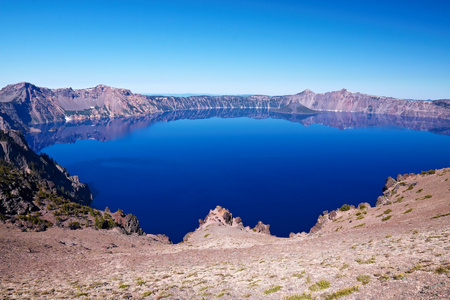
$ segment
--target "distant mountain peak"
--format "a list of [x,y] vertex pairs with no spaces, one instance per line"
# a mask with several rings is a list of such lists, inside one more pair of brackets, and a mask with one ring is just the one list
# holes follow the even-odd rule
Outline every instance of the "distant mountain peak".
[[303,94],[315,94],[312,90],[308,89],[305,89],[303,92],[299,93],[300,95]]

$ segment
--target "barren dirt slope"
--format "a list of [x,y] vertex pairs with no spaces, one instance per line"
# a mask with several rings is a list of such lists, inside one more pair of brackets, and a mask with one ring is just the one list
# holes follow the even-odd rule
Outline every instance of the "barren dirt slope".
[[147,299],[245,299],[335,299],[341,297],[348,299],[450,299],[450,169],[441,169],[432,174],[404,176],[389,182],[379,206],[371,208],[367,205],[342,211],[330,212],[321,217],[314,233],[294,235],[290,238],[278,238],[246,228],[226,210],[219,207],[211,212],[196,231],[188,235],[185,242],[177,245],[166,245],[153,240],[151,236],[127,236],[114,231],[97,231],[92,229],[74,230],[51,228],[44,232],[21,232],[0,223],[0,295],[4,298],[39,298],[46,299],[65,298],[118,299],[122,298]]

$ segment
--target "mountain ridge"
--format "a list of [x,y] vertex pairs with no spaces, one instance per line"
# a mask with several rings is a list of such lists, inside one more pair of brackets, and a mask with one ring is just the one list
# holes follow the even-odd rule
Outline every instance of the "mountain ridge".
[[16,129],[28,132],[33,131],[33,125],[76,120],[139,116],[170,111],[214,109],[219,108],[243,109],[252,108],[258,109],[263,108],[293,114],[308,114],[327,111],[348,112],[353,112],[446,119],[450,119],[450,100],[442,99],[432,101],[424,100],[406,100],[390,97],[369,95],[357,92],[353,93],[345,89],[323,93],[315,93],[308,89],[293,95],[272,96],[262,95],[240,96],[227,95],[217,96],[190,96],[186,97],[164,96],[153,96],[133,93],[128,89],[111,87],[101,84],[94,87],[83,89],[62,88],[52,89],[37,86],[27,82],[23,82],[15,84],[10,84],[0,90],[0,129]]

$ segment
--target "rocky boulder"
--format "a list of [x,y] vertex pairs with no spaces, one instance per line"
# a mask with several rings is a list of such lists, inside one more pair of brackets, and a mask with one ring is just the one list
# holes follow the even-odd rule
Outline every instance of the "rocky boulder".
[[[140,235],[144,235],[145,233],[140,226],[139,221],[137,217],[131,214],[127,214],[125,215],[122,210],[118,210],[117,212],[111,214],[112,217],[114,221],[122,230],[122,232],[128,235],[135,234]],[[108,210],[109,212],[109,209],[105,209],[105,211]]]
[[383,189],[383,191],[387,190],[395,185],[397,182],[396,180],[389,176],[386,180],[385,185]]
[[125,218],[123,227],[126,233],[127,234],[131,234],[135,233],[139,235],[143,235],[144,233],[142,229],[140,227],[139,222],[136,216],[135,216],[131,214],[127,214]]
[[259,220],[257,224],[252,230],[255,232],[264,234],[271,235],[270,230],[270,226],[269,224],[265,224],[260,221]]

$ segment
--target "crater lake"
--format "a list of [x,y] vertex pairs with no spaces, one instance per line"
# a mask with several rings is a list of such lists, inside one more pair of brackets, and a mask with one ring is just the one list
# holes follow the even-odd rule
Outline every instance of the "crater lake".
[[184,235],[198,227],[198,219],[206,217],[209,210],[221,205],[243,219],[244,226],[255,226],[258,220],[271,225],[271,234],[285,238],[292,232],[309,231],[323,211],[336,209],[344,204],[375,203],[388,176],[446,167],[450,167],[450,125],[448,120],[342,113],[324,113],[316,115],[283,115],[264,110],[210,110],[177,112],[139,118],[104,120],[77,123],[47,124],[40,127],[41,132],[28,134],[26,139],[35,151],[47,153],[74,175],[78,175],[81,181],[88,183],[94,195],[93,207],[100,209],[107,207],[112,211],[119,209],[137,216],[145,233],[165,233],[174,242],[181,242]]

